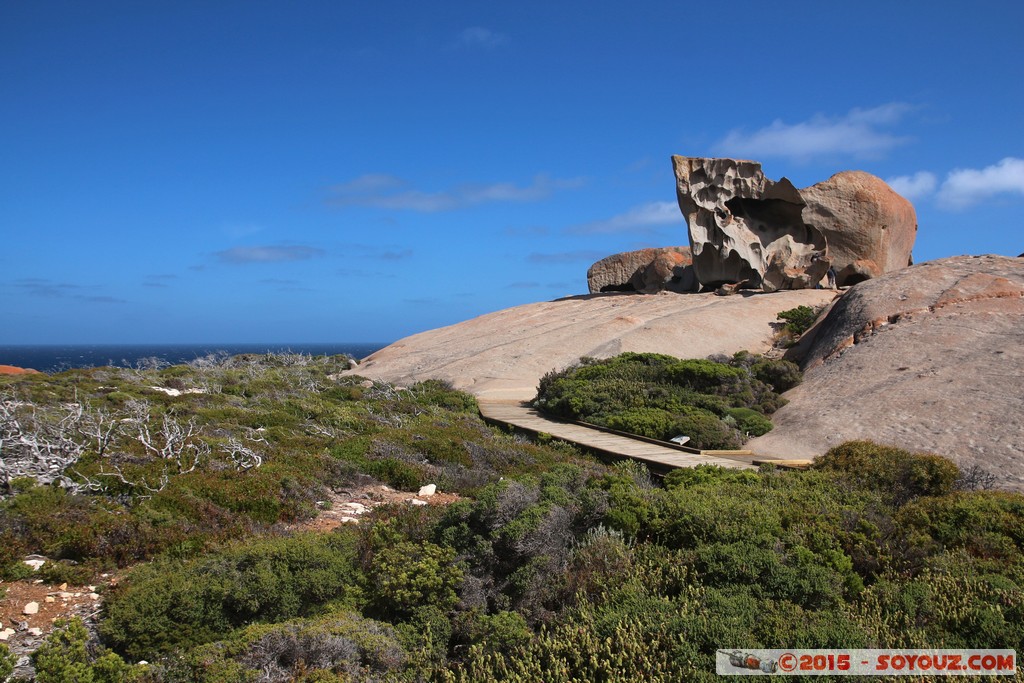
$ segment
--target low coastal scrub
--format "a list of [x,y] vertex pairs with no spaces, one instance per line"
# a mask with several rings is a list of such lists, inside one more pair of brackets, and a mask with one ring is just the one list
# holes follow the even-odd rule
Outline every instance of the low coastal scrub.
[[607,360],[585,358],[565,370],[549,372],[541,379],[534,405],[543,411],[559,417],[586,422],[655,439],[668,440],[678,436],[689,436],[688,446],[705,449],[737,448],[748,438],[768,433],[772,426],[768,416],[784,404],[781,393],[798,384],[802,378],[799,368],[793,363],[740,352],[731,357],[683,360],[666,355],[647,353],[625,353]]
[[[120,563],[117,585],[103,587],[104,607],[94,631],[75,621],[62,622],[33,657],[38,679],[152,683],[294,681],[711,681],[717,648],[1024,648],[1024,495],[973,489],[979,479],[939,456],[914,454],[869,442],[843,443],[806,471],[737,471],[708,466],[674,471],[659,482],[635,462],[605,467],[568,448],[533,444],[483,425],[472,398],[434,382],[402,389],[337,375],[343,359],[309,359],[303,364],[258,358],[129,373],[107,368],[1,380],[0,389],[21,422],[5,426],[4,462],[25,463],[25,445],[10,434],[46,434],[23,416],[54,420],[76,402],[88,411],[111,410],[107,396],[116,391],[150,406],[146,422],[121,411],[105,447],[91,439],[60,477],[10,476],[0,514],[8,576],[24,575],[23,554],[46,553],[57,572],[78,572],[82,579]],[[717,419],[749,420],[779,400],[762,388],[793,377],[787,368],[745,355],[724,364],[637,354],[616,371],[642,385],[656,366]],[[461,498],[445,506],[384,505],[355,523],[322,532],[308,525],[331,490],[388,482],[412,485],[445,481]],[[164,416],[176,423],[202,456],[182,472],[158,460],[138,437],[148,426],[151,443],[163,449]],[[170,378],[206,392],[174,396],[146,389]],[[232,438],[256,456],[232,457]],[[0,675],[10,660],[0,647]],[[738,389],[739,401],[718,387]]]
[[402,389],[339,374],[350,366],[348,358],[283,354],[200,359],[191,365],[144,369],[98,368],[0,378],[0,575],[15,579],[26,570],[19,558],[34,552],[52,559],[44,569],[55,581],[59,572],[88,576],[95,571],[133,564],[163,553],[186,558],[217,544],[313,519],[331,491],[377,482],[407,491],[432,482],[444,490],[468,495],[499,477],[542,471],[563,459],[584,461],[571,451],[545,448],[490,429],[479,419],[474,398],[433,380]]
[[797,307],[780,312],[777,317],[780,320],[785,322],[783,329],[794,337],[798,337],[808,330],[816,321],[823,307],[812,307],[805,305],[801,305]]

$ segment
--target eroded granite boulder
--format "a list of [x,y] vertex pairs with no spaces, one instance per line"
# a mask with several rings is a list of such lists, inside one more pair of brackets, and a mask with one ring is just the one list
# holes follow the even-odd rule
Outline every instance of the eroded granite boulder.
[[624,252],[607,257],[593,264],[587,274],[589,292],[594,293],[618,291],[652,293],[663,291],[687,292],[697,290],[697,283],[691,267],[690,247],[663,247]]
[[702,286],[713,287],[728,283],[745,283],[745,287],[766,290],[813,288],[826,276],[830,266],[825,235],[803,219],[804,202],[798,190],[785,177],[777,182],[767,179],[758,162],[720,158],[696,158],[673,156],[673,162],[677,183],[677,196],[680,208],[688,223],[694,271]]
[[679,206],[688,223],[695,275],[704,287],[715,287],[727,283],[768,291],[816,287],[832,269],[824,284],[844,286],[909,266],[917,228],[916,217],[912,204],[874,175],[858,171],[843,171],[816,185],[798,191],[786,177],[776,182],[764,176],[759,162],[721,158],[697,158],[673,156]]
[[913,205],[878,177],[861,171],[843,171],[825,181],[799,191],[805,206],[803,210],[804,221],[820,230],[826,237],[829,257],[836,272],[836,284],[843,287],[860,281],[910,266],[912,249],[916,238],[917,222]]

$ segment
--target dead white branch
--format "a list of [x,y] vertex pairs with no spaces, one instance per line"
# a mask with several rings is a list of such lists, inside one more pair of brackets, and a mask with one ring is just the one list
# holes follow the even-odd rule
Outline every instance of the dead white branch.
[[63,486],[73,487],[74,482],[66,476],[65,471],[78,460],[86,450],[86,445],[80,439],[84,407],[79,403],[66,404],[50,411],[40,411],[36,405],[6,397],[0,399],[0,480],[9,491],[11,478],[31,477],[42,483],[58,482]]
[[[263,455],[233,436],[226,446],[222,447],[223,451],[229,456],[238,471],[244,471],[260,467],[263,462]],[[268,444],[267,440],[262,435],[259,430],[250,430],[246,437],[249,442]]]
[[177,474],[185,474],[195,470],[202,458],[211,452],[210,446],[198,438],[201,432],[193,416],[184,425],[172,416],[166,413],[162,416],[161,429],[155,433],[150,431],[147,406],[145,411],[146,417],[137,422],[137,439],[150,453],[163,460],[176,463]]

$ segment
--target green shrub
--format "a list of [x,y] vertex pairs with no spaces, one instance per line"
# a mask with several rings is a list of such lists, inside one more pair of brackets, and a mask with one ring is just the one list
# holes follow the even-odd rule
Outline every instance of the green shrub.
[[815,322],[820,312],[820,309],[815,309],[805,305],[802,305],[795,308],[784,311],[778,313],[777,318],[785,322],[784,329],[793,335],[798,337],[808,330]]
[[155,654],[216,640],[240,625],[257,621],[276,621],[314,613],[331,600],[350,603],[359,599],[362,576],[356,562],[356,545],[354,535],[340,531],[327,535],[305,534],[284,538],[273,538],[234,545],[191,561],[160,560],[137,568],[130,573],[125,584],[111,594],[106,603],[106,616],[100,631],[115,648],[133,658],[152,658]]
[[0,681],[6,682],[12,674],[17,663],[17,657],[11,653],[8,647],[5,643],[0,643]]
[[123,523],[123,506],[111,501],[98,500],[91,497],[70,494],[64,489],[53,486],[36,486],[0,504],[0,514],[7,524],[17,530],[19,553],[37,552],[55,560],[70,560],[79,561],[100,555],[108,540]]
[[736,368],[717,362],[706,360],[691,359],[679,362],[667,368],[666,374],[668,379],[675,384],[690,388],[700,393],[714,393],[722,385],[743,379],[745,373],[740,368]]
[[685,488],[709,484],[718,485],[728,482],[755,484],[760,480],[757,473],[747,470],[738,470],[712,465],[699,465],[693,468],[680,468],[672,470],[664,477],[664,484],[667,489]]
[[424,482],[424,477],[422,469],[408,462],[394,458],[386,458],[381,460],[372,461],[366,468],[367,473],[384,482],[395,489],[408,491],[418,489]]
[[489,651],[511,652],[516,648],[524,645],[530,641],[532,634],[523,616],[516,612],[500,611],[494,614],[480,616],[475,625],[473,636],[473,642],[482,644]]
[[57,585],[64,583],[75,585],[83,585],[88,583],[92,580],[95,573],[94,568],[88,565],[83,565],[70,562],[47,562],[37,571],[38,578],[51,585]]
[[8,486],[13,494],[22,493],[36,487],[38,483],[35,478],[26,476],[24,477],[16,477],[9,480]]
[[595,485],[607,492],[607,507],[604,511],[602,522],[612,529],[632,538],[649,531],[650,520],[656,514],[654,503],[658,498],[653,486],[649,470],[641,463],[629,459],[615,464],[610,472],[596,481]]
[[867,441],[851,441],[831,449],[813,463],[816,469],[841,473],[865,487],[883,491],[895,504],[899,505],[920,496],[939,496],[952,492],[959,476],[959,470],[953,462],[939,456],[927,454],[915,454],[904,450]]
[[655,408],[635,408],[611,415],[604,420],[605,426],[617,430],[652,438],[666,440],[676,435],[672,433],[676,421],[673,415],[666,410]]
[[768,433],[773,427],[771,421],[762,414],[749,408],[731,408],[726,413],[735,420],[737,429],[746,436],[756,437]]
[[671,430],[677,435],[683,435],[691,437],[686,445],[700,449],[734,449],[740,447],[743,442],[742,435],[733,428],[711,413],[696,408],[690,413],[677,416],[673,423]]
[[379,549],[374,555],[368,577],[367,594],[371,604],[376,611],[387,618],[409,618],[419,607],[432,606],[444,611],[451,609],[458,599],[457,592],[463,578],[462,570],[455,563],[455,554],[453,550],[425,542],[417,544],[405,542]]
[[830,555],[818,554],[802,546],[796,546],[781,550],[763,547],[747,541],[726,544],[711,544],[703,546],[693,553],[693,565],[700,581],[706,585],[724,589],[740,585],[749,586],[756,597],[763,599],[784,600],[809,609],[818,609],[834,607],[841,603],[847,586],[858,584],[848,582],[848,577],[852,579],[852,564],[847,560],[843,571],[837,571],[838,567],[830,566]]
[[413,385],[410,390],[417,404],[427,406],[437,406],[453,412],[466,412],[474,414],[478,414],[478,407],[475,397],[465,392],[455,390],[450,383],[439,380],[426,380]]
[[[562,371],[548,373],[542,378],[534,404],[541,410],[561,417],[588,422],[652,438],[669,439],[679,435],[690,436],[692,446],[708,449],[732,449],[741,444],[745,435],[761,435],[771,428],[766,416],[786,402],[778,394],[800,382],[799,368],[791,362],[771,360],[741,351],[732,357],[680,360],[667,355],[627,353],[602,361],[587,359]],[[751,411],[730,414],[731,410],[740,408]]]
[[886,577],[867,589],[855,605],[856,612],[867,624],[877,624],[888,647],[985,648],[997,644],[1001,647],[1020,649],[1024,644],[1024,592],[1019,585],[966,574],[947,574],[943,572],[928,572],[911,580],[901,580],[895,576]]
[[252,625],[235,632],[226,639],[197,648],[187,656],[184,666],[189,672],[181,680],[250,681],[258,680],[297,681],[382,680],[400,673],[406,667],[410,657],[402,645],[394,628],[387,624],[364,618],[352,611],[337,611],[314,619],[290,621],[274,625],[260,624]]
[[968,493],[959,492],[944,496],[923,498],[910,502],[899,511],[897,519],[900,524],[942,544],[943,548],[963,548],[974,557],[1018,561],[1024,551],[1024,497],[1010,492],[981,491]]
[[76,617],[71,620],[59,620],[54,624],[55,628],[31,655],[31,661],[36,671],[36,682],[43,683],[124,683],[136,679],[136,675],[140,673],[139,668],[128,665],[116,654],[102,650],[91,657],[88,633],[80,617]]
[[769,386],[777,393],[782,393],[790,390],[802,382],[802,373],[798,365],[790,361],[777,359],[760,359],[751,366],[751,371],[756,379]]

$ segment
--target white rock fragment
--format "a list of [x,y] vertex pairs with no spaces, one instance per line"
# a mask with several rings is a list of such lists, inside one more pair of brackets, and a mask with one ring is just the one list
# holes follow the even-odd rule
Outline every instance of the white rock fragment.
[[429,484],[420,488],[418,492],[418,496],[427,497],[435,495],[437,486],[434,484]]
[[46,560],[40,559],[29,559],[27,560],[23,560],[23,563],[33,569],[33,571],[37,571],[45,564]]
[[0,641],[7,641],[15,632],[12,628],[6,628],[2,631],[0,631]]
[[206,392],[203,389],[195,388],[180,390],[172,388],[153,386],[147,387],[155,391],[161,392],[173,397],[189,394],[202,394]]
[[358,523],[359,521],[357,518],[346,516],[342,517],[340,517],[339,520],[342,523]]
[[39,613],[39,606],[37,602],[33,601],[26,604],[21,612],[26,615],[33,615]]
[[416,506],[425,506],[429,504],[426,501],[420,500],[416,498],[411,498],[406,501],[411,505]]
[[343,505],[342,508],[347,512],[351,514],[360,515],[364,514],[369,511],[368,507],[360,503],[356,502],[350,502]]
[[53,596],[49,595],[45,597],[45,602],[48,603],[54,603],[57,599]]
[[33,627],[28,629],[28,633],[33,636],[41,636],[43,633],[41,628],[35,627]]
[[93,592],[88,594],[88,597],[93,600],[98,600],[100,597],[98,593]]

